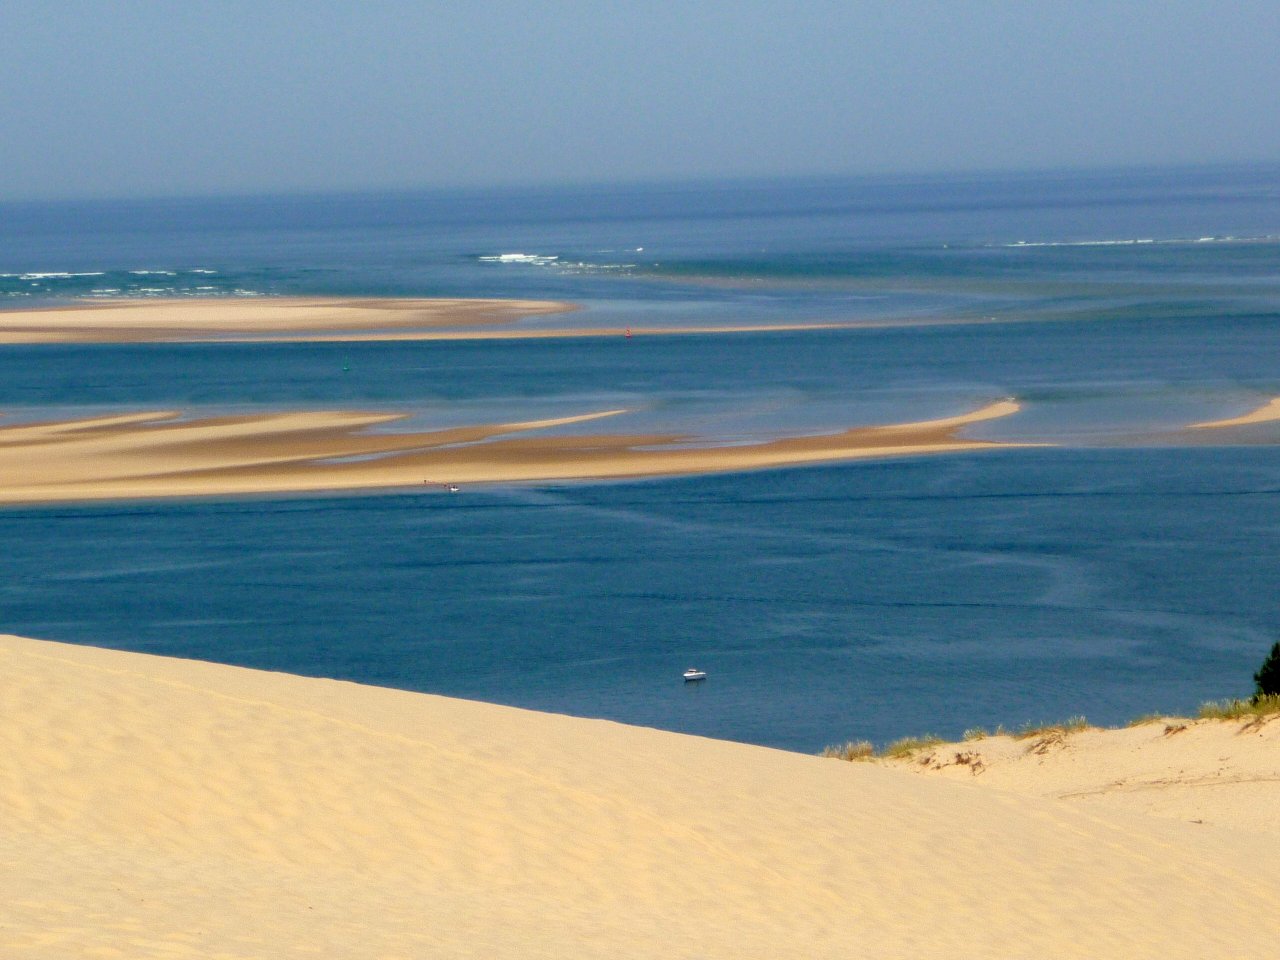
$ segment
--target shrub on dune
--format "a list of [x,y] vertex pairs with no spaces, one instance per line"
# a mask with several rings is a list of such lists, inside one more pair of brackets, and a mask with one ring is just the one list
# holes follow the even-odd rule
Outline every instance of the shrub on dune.
[[1270,652],[1257,673],[1253,676],[1256,686],[1254,701],[1267,697],[1280,697],[1280,641],[1273,645]]

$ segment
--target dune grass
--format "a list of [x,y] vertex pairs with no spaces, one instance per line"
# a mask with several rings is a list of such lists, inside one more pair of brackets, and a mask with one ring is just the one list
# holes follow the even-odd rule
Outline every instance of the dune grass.
[[1017,732],[1012,735],[1015,740],[1020,740],[1056,734],[1069,734],[1083,731],[1089,729],[1090,725],[1085,717],[1080,715],[1069,718],[1066,722],[1051,724],[1026,724]]
[[824,748],[820,755],[827,758],[834,758],[849,761],[862,761],[874,758],[875,754],[874,745],[869,741],[864,740],[860,741],[849,741],[842,745],[830,745]]
[[1280,694],[1254,696],[1248,699],[1227,699],[1207,702],[1201,705],[1197,715],[1198,719],[1240,719],[1266,716],[1280,713]]
[[[871,742],[864,740],[824,748],[820,756],[855,761],[882,759],[906,759],[919,752],[947,742],[935,735],[927,734],[922,736],[900,738],[877,751]],[[1210,720],[1251,720],[1280,714],[1280,693],[1243,699],[1232,698],[1201,704],[1195,719]],[[1011,734],[1001,724],[992,734],[980,726],[964,730],[963,741],[968,742],[983,740],[989,737],[1010,736],[1016,740],[1072,734],[1095,728],[1082,716],[1074,716],[1061,723],[1049,724],[1027,724]],[[1164,713],[1146,713],[1124,724],[1129,728],[1162,722],[1166,724],[1166,734],[1184,729],[1186,725],[1170,725],[1170,721],[1185,719]]]
[[875,759],[899,759],[907,757],[921,750],[943,743],[942,738],[932,735],[926,735],[922,737],[906,737],[893,742],[878,752],[870,741],[849,741],[842,745],[831,745],[824,748],[819,756],[850,761],[867,761]]
[[[1232,698],[1202,703],[1195,719],[1206,720],[1248,720],[1246,728],[1262,725],[1269,718],[1280,714],[1280,641],[1276,641],[1259,671],[1252,676],[1257,690],[1249,699]],[[920,737],[904,737],[889,744],[878,753],[869,741],[848,742],[842,746],[827,746],[820,755],[848,760],[905,759],[920,751],[944,743],[941,738],[931,734]],[[1066,736],[1092,728],[1084,716],[1078,714],[1062,723],[1050,724],[1033,724],[1029,722],[1011,736],[1016,741],[1038,738],[1036,743],[1027,748],[1028,752],[1044,753],[1048,749],[1061,744]],[[1160,713],[1146,713],[1125,724],[1128,729],[1164,721],[1166,736],[1185,730],[1190,722],[1179,724],[1180,717],[1170,717]],[[975,727],[964,730],[963,742],[985,740],[989,734],[984,727]],[[996,737],[1007,735],[1002,725],[995,732]]]
[[919,737],[905,737],[891,743],[885,747],[880,756],[886,759],[899,759],[908,757],[922,750],[935,746],[944,742],[942,738],[931,734],[927,734]]

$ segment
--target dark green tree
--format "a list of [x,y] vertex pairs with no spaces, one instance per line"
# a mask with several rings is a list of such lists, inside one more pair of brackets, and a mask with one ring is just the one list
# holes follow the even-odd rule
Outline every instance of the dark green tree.
[[1273,645],[1269,654],[1258,671],[1254,676],[1256,687],[1255,700],[1267,696],[1280,696],[1280,641]]

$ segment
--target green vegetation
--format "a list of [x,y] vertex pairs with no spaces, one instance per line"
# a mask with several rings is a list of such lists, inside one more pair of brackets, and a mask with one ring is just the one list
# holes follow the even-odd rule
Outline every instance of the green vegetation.
[[880,755],[886,759],[899,759],[908,757],[921,750],[938,745],[944,742],[939,736],[927,734],[921,737],[908,737],[902,738],[888,745]]
[[[1197,715],[1197,719],[1216,720],[1233,720],[1242,719],[1259,722],[1264,718],[1280,715],[1280,642],[1276,642],[1253,679],[1257,689],[1250,699],[1231,698],[1202,704]],[[945,742],[934,734],[918,737],[906,737],[893,742],[877,753],[869,741],[850,742],[840,746],[827,746],[821,756],[854,761],[877,759],[905,759],[922,750],[936,746]],[[1011,736],[1016,740],[1062,736],[1091,729],[1084,716],[1076,716],[1057,724],[1027,724]],[[1126,726],[1133,727],[1179,719],[1160,713],[1147,713],[1129,722]],[[985,740],[989,735],[985,728],[977,727],[964,730],[963,741]],[[1186,724],[1165,724],[1165,736],[1186,730]],[[1008,735],[1002,725],[995,730],[994,736]],[[1039,743],[1028,749],[1045,746]]]
[[1054,734],[1066,734],[1078,732],[1088,729],[1090,725],[1084,716],[1075,716],[1062,723],[1033,725],[1029,723],[1012,736],[1018,740]]
[[1256,694],[1248,700],[1236,699],[1228,699],[1220,701],[1212,701],[1201,705],[1197,716],[1201,719],[1240,719],[1266,716],[1280,713],[1280,693],[1266,695]]
[[821,754],[822,757],[835,758],[850,761],[859,761],[872,759],[875,755],[873,744],[868,741],[851,741],[839,746],[832,745],[825,747]]
[[1280,641],[1274,644],[1259,670],[1253,677],[1256,685],[1256,691],[1253,698],[1255,701],[1270,697],[1280,697]]

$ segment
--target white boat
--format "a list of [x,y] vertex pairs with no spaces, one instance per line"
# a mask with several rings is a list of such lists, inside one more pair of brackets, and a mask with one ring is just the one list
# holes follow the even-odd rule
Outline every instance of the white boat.
[[684,682],[695,682],[705,680],[707,676],[706,672],[695,668],[688,668],[683,675]]

